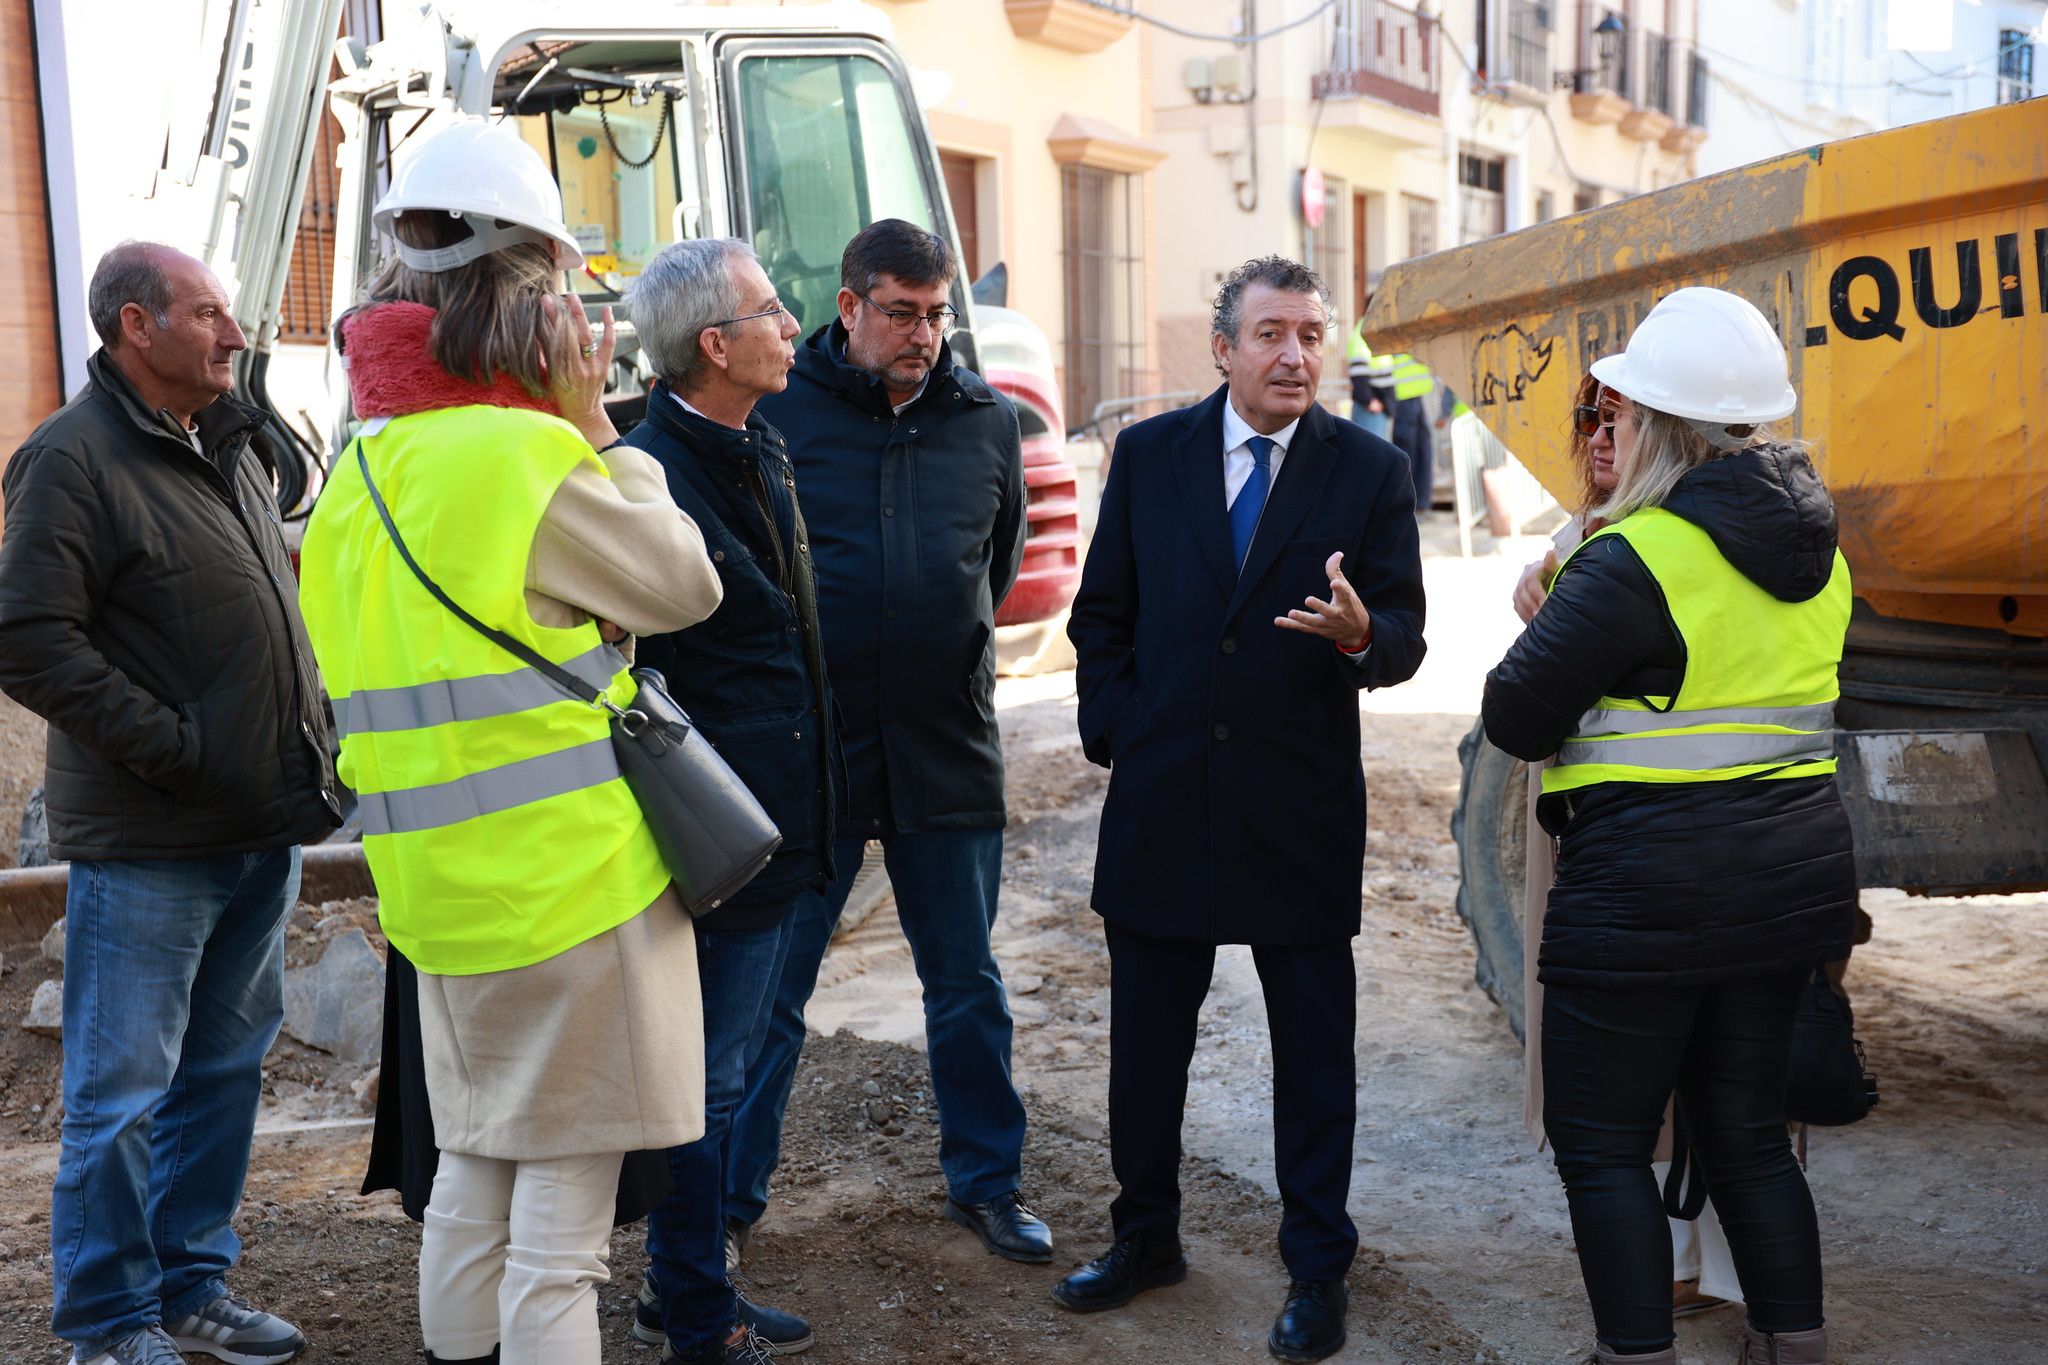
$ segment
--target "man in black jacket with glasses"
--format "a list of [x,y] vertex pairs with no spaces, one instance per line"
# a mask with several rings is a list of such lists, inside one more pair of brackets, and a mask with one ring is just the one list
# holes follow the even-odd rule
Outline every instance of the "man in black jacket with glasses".
[[799,347],[788,390],[765,397],[760,410],[787,438],[812,538],[826,656],[842,718],[848,799],[833,887],[799,906],[765,1044],[752,1068],[736,1134],[727,1203],[736,1248],[765,1210],[768,1182],[779,1155],[780,1121],[804,1035],[803,1009],[868,839],[881,840],[900,918],[923,984],[929,1055],[940,1118],[948,1217],[975,1232],[993,1254],[1038,1263],[1052,1257],[1050,1233],[1018,1198],[1025,1113],[1010,1078],[1012,1024],[992,945],[1006,816],[1001,749],[993,708],[995,610],[1017,576],[1025,533],[1025,492],[1017,417],[1008,400],[954,360],[947,343],[957,262],[946,240],[900,219],[877,222],[852,238],[843,255],[837,316]]

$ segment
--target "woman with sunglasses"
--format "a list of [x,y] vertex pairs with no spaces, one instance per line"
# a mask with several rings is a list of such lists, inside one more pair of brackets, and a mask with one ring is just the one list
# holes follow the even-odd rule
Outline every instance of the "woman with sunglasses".
[[1674,1094],[1727,1229],[1748,1310],[1742,1361],[1755,1365],[1814,1365],[1825,1360],[1818,1225],[1785,1129],[1785,1090],[1795,1006],[1814,965],[1846,955],[1856,892],[1849,830],[1833,778],[1832,711],[1851,595],[1830,499],[1800,446],[1774,441],[1765,425],[1795,410],[1783,347],[1759,311],[1731,293],[1680,289],[1645,317],[1623,353],[1597,361],[1592,374],[1612,394],[1614,484],[1588,512],[1603,523],[1567,558],[1526,630],[1487,681],[1482,721],[1496,746],[1532,762],[1545,759],[1539,821],[1559,842],[1538,957],[1544,1122],[1566,1190],[1598,1340],[1591,1362],[1673,1365],[1670,1234],[1651,1165],[1666,1105]]
[[[1553,548],[1524,568],[1513,593],[1513,607],[1525,624],[1541,609],[1561,560],[1606,522],[1586,514],[1615,487],[1613,428],[1619,400],[1589,373],[1581,381],[1568,430],[1570,459],[1578,476],[1579,491],[1573,516],[1553,536]],[[1670,1219],[1674,1266],[1673,1316],[1686,1317],[1741,1302],[1740,1286],[1727,1243],[1709,1196],[1695,1219]],[[1555,867],[1553,842],[1546,837],[1526,838],[1523,919],[1525,1019],[1540,1019],[1543,988],[1536,974],[1536,951]],[[1541,1029],[1528,1032],[1525,1049],[1525,1125],[1539,1146],[1546,1141],[1542,1125]],[[1528,791],[1525,830],[1538,831],[1543,763],[1527,768]],[[1669,1160],[1659,1160],[1652,1168],[1661,1186],[1668,1174]],[[1669,1154],[1670,1124],[1657,1143],[1660,1154]]]

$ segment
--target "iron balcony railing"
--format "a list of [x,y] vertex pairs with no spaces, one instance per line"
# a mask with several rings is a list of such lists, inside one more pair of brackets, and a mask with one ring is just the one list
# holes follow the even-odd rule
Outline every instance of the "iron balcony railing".
[[1644,52],[1645,62],[1644,103],[1646,107],[1670,116],[1675,113],[1673,83],[1674,43],[1669,37],[1650,33],[1645,35]]
[[1339,0],[1331,14],[1328,50],[1334,54],[1330,66],[1312,76],[1312,97],[1369,96],[1433,116],[1439,112],[1440,59],[1437,21],[1390,0]]
[[1694,52],[1689,55],[1689,75],[1685,123],[1694,128],[1705,128],[1707,124],[1710,69],[1707,59]]
[[1549,92],[1552,82],[1550,5],[1532,0],[1508,0],[1500,73],[1505,79],[1533,89]]

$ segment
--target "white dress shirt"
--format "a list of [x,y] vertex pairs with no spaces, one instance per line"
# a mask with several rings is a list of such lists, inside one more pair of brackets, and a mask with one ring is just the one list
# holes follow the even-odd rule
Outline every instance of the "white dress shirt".
[[[1233,503],[1249,479],[1255,465],[1249,442],[1257,434],[1237,412],[1233,404],[1226,399],[1223,417],[1226,509]],[[1290,443],[1299,426],[1298,419],[1268,437],[1276,444],[1268,458],[1271,475],[1268,492],[1269,503]],[[1370,654],[1369,639],[1367,645],[1355,653],[1338,648],[1340,655],[1362,670]]]
[[[1234,502],[1252,473],[1255,464],[1249,441],[1257,434],[1237,412],[1234,405],[1226,399],[1223,416],[1224,472],[1227,509]],[[1269,456],[1271,479],[1268,490],[1269,498],[1278,478],[1289,444],[1299,425],[1298,419],[1268,437],[1276,444]]]

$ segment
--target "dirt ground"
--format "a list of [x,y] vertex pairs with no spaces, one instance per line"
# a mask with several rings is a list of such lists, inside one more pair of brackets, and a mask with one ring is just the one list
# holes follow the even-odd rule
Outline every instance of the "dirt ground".
[[[1111,1181],[1104,1120],[1108,1003],[1100,924],[1086,905],[1104,773],[1082,762],[1073,735],[1071,677],[1057,674],[999,686],[1012,805],[999,949],[1017,1020],[1016,1073],[1031,1114],[1024,1192],[1059,1240],[1052,1268],[999,1262],[943,1218],[915,975],[887,907],[834,947],[812,1009],[815,1038],[796,1081],[783,1177],[744,1270],[761,1299],[812,1317],[819,1361],[1154,1362],[1257,1360],[1285,1279],[1272,1241],[1279,1217],[1270,1164],[1270,1053],[1256,978],[1242,949],[1220,954],[1189,1093],[1184,1184],[1191,1280],[1090,1319],[1061,1313],[1045,1295],[1055,1275],[1105,1246]],[[1351,1206],[1362,1235],[1344,1362],[1577,1362],[1592,1338],[1563,1198],[1549,1160],[1521,1132],[1521,1053],[1500,1015],[1471,982],[1472,950],[1453,909],[1457,862],[1446,831],[1458,780],[1456,741],[1470,725],[1480,677],[1514,633],[1504,602],[1520,553],[1485,560],[1430,559],[1431,657],[1415,683],[1366,698],[1364,757],[1373,802],[1359,963],[1360,1122]],[[1862,1125],[1812,1135],[1810,1169],[1827,1251],[1829,1321],[1840,1359],[1863,1363],[2048,1362],[2048,1001],[2048,897],[1928,902],[1880,892],[1867,899],[1877,930],[1848,977],[1884,1104]],[[417,1360],[413,1273],[417,1234],[389,1198],[354,1195],[368,1138],[354,1072],[293,1043],[272,1056],[266,1113],[240,1226],[248,1243],[236,1287],[302,1323],[315,1343],[306,1360]],[[48,1333],[47,1197],[55,1163],[56,1045],[13,1028],[36,982],[56,969],[14,945],[0,980],[0,1365],[64,1360]],[[614,1238],[614,1279],[603,1294],[608,1360],[654,1362],[624,1331],[642,1261],[637,1230]],[[1681,1362],[1720,1365],[1734,1357],[1739,1309],[1681,1323]],[[366,905],[305,909],[292,928],[294,961],[366,915]],[[895,1135],[878,1130],[864,1110],[869,1079],[896,1102]],[[13,733],[0,713],[0,761]]]

